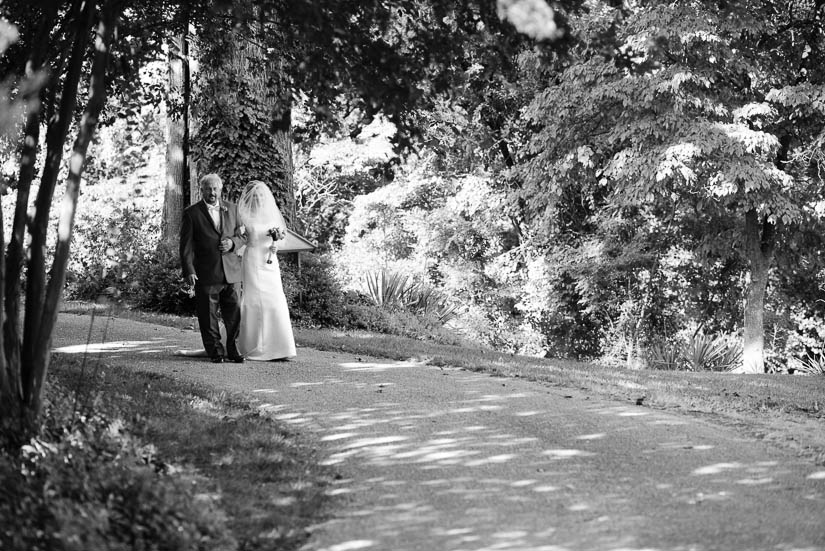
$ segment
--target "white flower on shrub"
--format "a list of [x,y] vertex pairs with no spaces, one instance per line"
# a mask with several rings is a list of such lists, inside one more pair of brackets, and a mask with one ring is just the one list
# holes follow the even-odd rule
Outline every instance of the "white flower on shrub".
[[507,20],[520,32],[538,40],[554,40],[560,38],[564,33],[563,29],[559,29],[554,20],[554,11],[545,0],[498,0],[497,5],[499,18]]

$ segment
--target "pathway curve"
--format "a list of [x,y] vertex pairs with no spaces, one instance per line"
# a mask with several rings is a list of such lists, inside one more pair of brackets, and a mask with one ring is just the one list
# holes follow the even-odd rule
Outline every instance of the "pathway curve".
[[[329,490],[336,498],[336,516],[315,529],[306,551],[496,551],[672,551],[747,550],[806,551],[825,550],[825,468],[764,443],[696,418],[591,397],[586,394],[517,379],[499,378],[453,369],[300,349],[298,358],[289,362],[253,362],[215,365],[205,361],[171,355],[174,349],[199,347],[197,333],[114,319],[106,329],[107,343],[93,347],[106,363],[120,363],[251,394],[274,416],[317,440],[325,458],[342,475]],[[54,347],[64,353],[81,353],[89,328],[89,317],[60,315]],[[98,319],[91,342],[101,342],[104,320]]]

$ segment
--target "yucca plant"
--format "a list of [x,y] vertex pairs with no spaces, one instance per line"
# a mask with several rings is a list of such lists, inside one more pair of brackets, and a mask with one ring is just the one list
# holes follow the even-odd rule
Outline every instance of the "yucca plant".
[[404,307],[409,304],[411,291],[413,286],[409,282],[408,276],[383,269],[375,272],[368,272],[365,277],[369,297],[377,306],[387,308],[396,307],[400,306]]
[[719,359],[715,366],[711,366],[707,368],[714,371],[730,371],[741,365],[743,357],[743,352],[741,342],[732,342],[728,339],[722,337],[718,339],[725,347],[723,355]]
[[662,370],[680,370],[681,354],[680,348],[676,344],[663,341],[654,343],[648,348],[648,363],[650,368]]
[[446,296],[431,285],[423,284],[417,284],[410,287],[410,308],[414,311],[421,314],[429,316],[434,316],[443,324],[456,317],[457,305],[451,304]]
[[813,375],[825,375],[825,353],[821,351],[814,353],[807,353],[805,357],[801,358],[795,358],[791,360],[794,371],[802,374]]
[[695,371],[709,370],[714,371],[724,371],[733,369],[741,362],[742,352],[738,346],[729,342],[723,337],[715,338],[698,332],[688,340],[680,351],[681,360],[685,363],[686,370]]

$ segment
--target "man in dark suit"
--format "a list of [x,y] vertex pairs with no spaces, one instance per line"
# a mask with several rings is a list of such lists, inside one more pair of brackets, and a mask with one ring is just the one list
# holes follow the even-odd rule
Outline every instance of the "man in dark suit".
[[[226,359],[240,364],[244,361],[236,346],[240,322],[241,281],[242,277],[241,259],[235,252],[245,243],[238,230],[237,206],[233,203],[221,200],[222,182],[218,174],[207,174],[199,180],[202,199],[184,210],[180,234],[180,256],[184,279],[195,288],[196,311],[203,343],[207,354],[213,363],[221,363]],[[221,340],[218,311],[219,307],[226,330],[226,350]]]

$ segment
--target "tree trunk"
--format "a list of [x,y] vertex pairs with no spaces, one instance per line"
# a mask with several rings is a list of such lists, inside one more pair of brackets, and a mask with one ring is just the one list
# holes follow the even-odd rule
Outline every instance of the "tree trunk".
[[764,348],[764,305],[770,267],[772,261],[775,244],[775,226],[766,219],[760,223],[759,216],[754,208],[745,214],[745,249],[749,266],[746,278],[744,321],[743,364],[736,372],[749,373],[765,373]]
[[293,138],[291,120],[291,105],[274,105],[274,118],[272,128],[275,144],[282,160],[283,172],[281,193],[277,200],[282,214],[291,227],[300,231],[302,229],[296,226],[297,221],[294,182]]
[[235,6],[247,16],[244,30],[226,26],[226,18],[215,17],[212,28],[205,31],[220,37],[210,42],[202,40],[199,54],[205,92],[197,106],[200,118],[196,134],[192,135],[193,167],[200,173],[217,172],[224,181],[224,191],[230,199],[235,199],[250,180],[261,180],[268,184],[289,226],[295,228],[295,196],[294,192],[291,111],[292,92],[282,59],[286,51],[274,52],[264,44],[272,44],[275,29],[265,26],[258,13],[259,7],[252,1],[242,1]]
[[167,105],[167,121],[168,135],[166,161],[166,182],[162,222],[162,242],[169,244],[174,243],[178,238],[183,209],[189,204],[189,74],[188,41],[185,33],[174,39],[169,41],[169,89]]
[[[91,68],[88,101],[81,120],[69,163],[69,173],[58,225],[58,239],[48,285],[44,286],[45,272],[41,267],[38,272],[33,273],[35,267],[43,265],[45,242],[38,244],[38,264],[34,264],[34,250],[28,278],[38,282],[34,292],[28,289],[26,308],[26,331],[24,335],[22,364],[23,368],[23,381],[24,421],[29,429],[34,430],[40,413],[42,389],[49,363],[52,334],[56,323],[65,280],[77,202],[88,146],[95,131],[99,115],[105,103],[105,79],[111,41],[114,34],[120,0],[110,0],[103,3],[94,45],[94,56]],[[45,223],[40,220],[41,211],[37,212],[33,226],[33,242],[35,230],[39,238],[45,234],[51,197],[41,196],[43,189],[42,185],[38,197],[38,209],[46,206]],[[61,100],[61,112],[69,99],[74,103],[76,98],[78,79],[67,79],[67,84],[72,84],[73,89],[64,88]],[[94,2],[88,2],[87,9],[91,10],[85,27],[80,26],[79,35],[88,36],[82,29],[88,29],[94,8]],[[32,327],[31,319],[37,319],[37,324]],[[38,300],[29,303],[29,295]],[[55,190],[52,183],[51,194]]]
[[[41,72],[45,56],[49,46],[49,34],[53,27],[57,12],[57,3],[51,3],[44,13],[26,65],[26,79],[31,87],[23,93],[23,99],[27,104],[21,151],[16,203],[9,242],[6,253],[0,257],[0,297],[2,320],[0,327],[0,419],[15,425],[21,414],[22,390],[20,371],[20,316],[21,276],[24,257],[24,244],[31,184],[34,178],[43,104],[47,99],[45,86],[34,86],[34,82]],[[5,235],[0,235],[5,243]]]
[[[35,203],[35,212],[29,228],[31,236],[30,255],[26,279],[26,297],[24,326],[19,360],[15,359],[20,367],[23,430],[34,431],[37,410],[32,401],[35,397],[32,393],[38,392],[45,372],[45,366],[36,362],[35,357],[41,354],[37,349],[38,337],[42,330],[43,313],[46,291],[46,243],[50,209],[63,155],[63,147],[76,105],[77,91],[89,40],[88,30],[95,12],[95,2],[91,0],[85,3],[78,17],[67,73],[62,86],[59,109],[49,122],[46,135],[46,158]],[[39,396],[34,402],[39,402]]]

